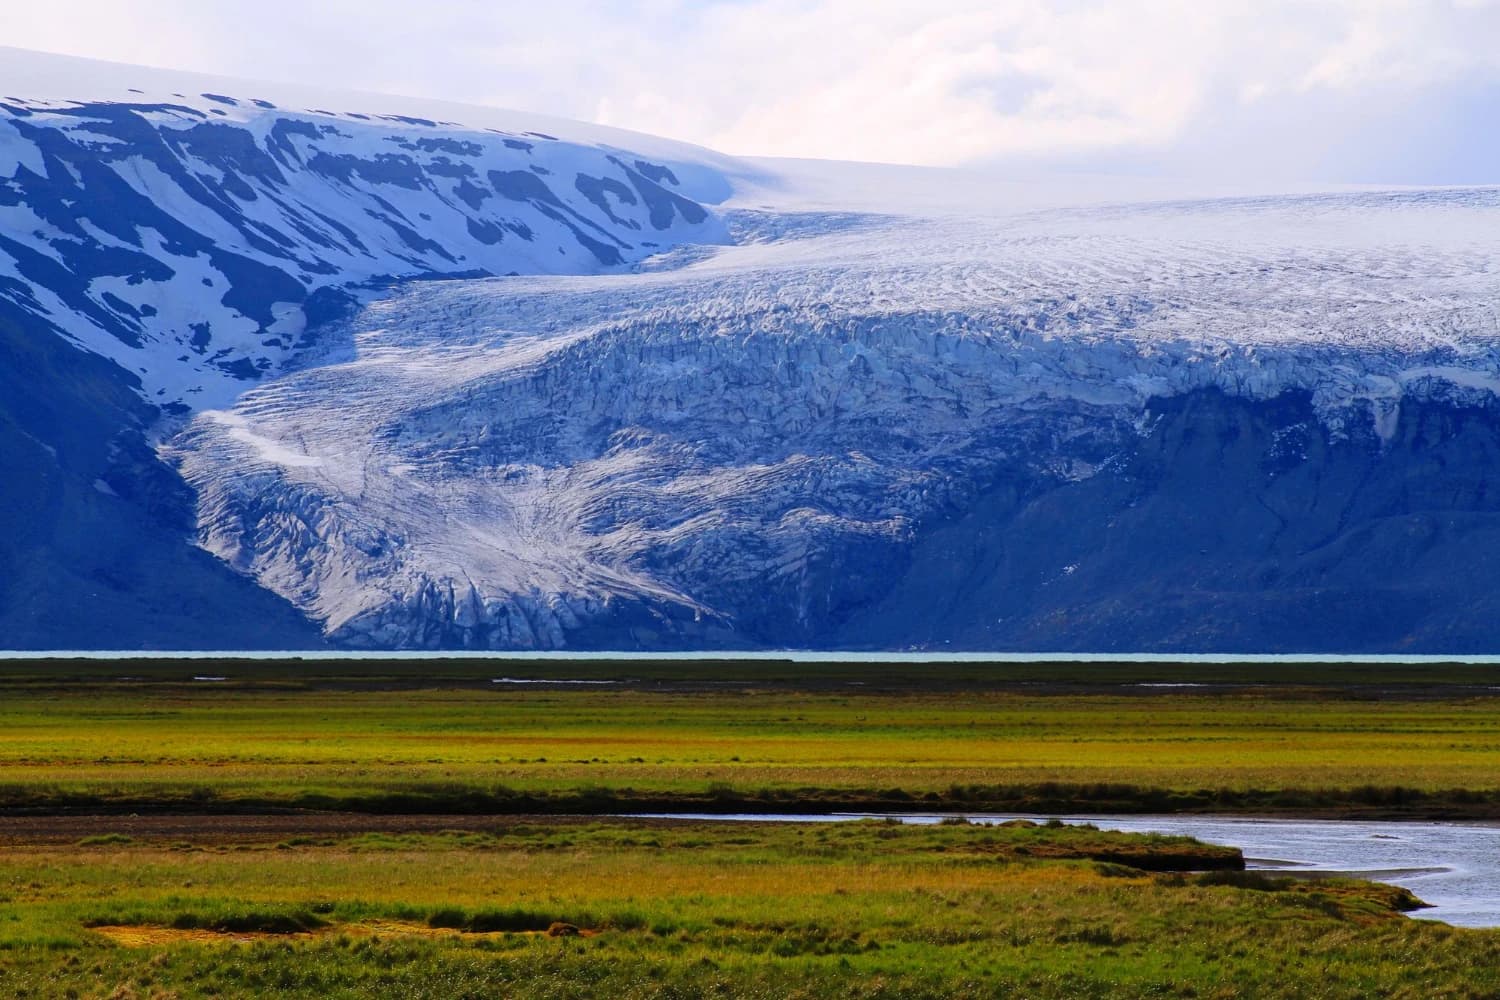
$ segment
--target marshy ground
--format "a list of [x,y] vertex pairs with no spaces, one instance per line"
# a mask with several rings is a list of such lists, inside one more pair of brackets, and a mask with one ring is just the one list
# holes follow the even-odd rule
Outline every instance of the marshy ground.
[[683,996],[1493,996],[1500,990],[1500,934],[1410,920],[1405,890],[1344,880],[1300,881],[1241,871],[1237,852],[1176,839],[1034,825],[730,824],[575,815],[637,808],[792,812],[802,808],[1110,810],[1273,811],[1297,815],[1488,816],[1500,813],[1500,716],[1488,666],[1282,675],[1279,668],[1159,668],[1148,678],[1089,667],[845,668],[760,666],[742,673],[674,664],[548,665],[552,678],[625,681],[591,686],[494,685],[494,676],[529,677],[514,664],[345,668],[203,664],[10,665],[0,687],[0,994],[38,997]]

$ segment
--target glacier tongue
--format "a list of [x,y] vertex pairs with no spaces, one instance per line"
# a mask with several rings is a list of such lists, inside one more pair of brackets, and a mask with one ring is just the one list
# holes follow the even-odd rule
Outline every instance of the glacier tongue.
[[648,260],[632,274],[456,280],[405,287],[323,334],[331,363],[274,379],[246,393],[231,410],[201,414],[168,448],[199,496],[203,544],[319,619],[335,640],[357,645],[556,648],[585,633],[605,644],[815,644],[840,617],[880,596],[903,565],[913,535],[965,508],[1000,475],[1029,477],[1030,490],[1100,475],[1147,430],[1147,401],[1212,389],[1251,400],[1305,392],[1330,432],[1392,434],[1404,399],[1489,400],[1497,383],[1496,193],[1448,190],[1105,207],[964,218],[728,212],[739,245]]

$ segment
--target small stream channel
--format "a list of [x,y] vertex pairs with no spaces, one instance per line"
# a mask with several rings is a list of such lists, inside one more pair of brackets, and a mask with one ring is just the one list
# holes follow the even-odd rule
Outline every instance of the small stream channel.
[[[1249,868],[1293,874],[1342,874],[1406,887],[1431,906],[1410,915],[1468,927],[1500,927],[1500,825],[1427,822],[1328,821],[1186,816],[1061,816],[1070,824],[1092,823],[1102,829],[1190,836],[1204,842],[1239,847]],[[881,817],[870,814],[835,813],[831,814],[670,814],[678,818],[725,821],[832,822]],[[1017,818],[1044,820],[1051,817],[968,814],[971,823],[996,823]],[[912,825],[940,823],[944,815],[907,814],[894,817]]]

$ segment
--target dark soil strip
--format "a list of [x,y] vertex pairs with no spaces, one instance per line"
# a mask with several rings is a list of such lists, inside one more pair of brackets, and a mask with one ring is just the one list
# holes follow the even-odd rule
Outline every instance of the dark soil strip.
[[414,834],[454,831],[499,834],[524,825],[579,826],[606,821],[638,827],[703,825],[701,820],[613,818],[566,816],[384,815],[340,812],[285,812],[268,814],[51,815],[0,817],[0,847],[73,845],[84,839],[116,836],[142,842],[208,841],[217,844],[273,842],[290,837],[344,837],[369,833]]
[[229,656],[188,659],[146,655],[133,659],[48,658],[0,660],[0,688],[50,689],[82,685],[207,687],[194,677],[224,678],[212,685],[219,689],[401,690],[462,688],[504,690],[492,681],[504,677],[566,686],[571,681],[608,681],[622,688],[683,693],[752,689],[822,692],[897,693],[987,690],[1013,690],[1044,694],[1110,693],[1155,696],[1235,694],[1248,688],[1270,688],[1307,697],[1404,698],[1500,697],[1500,664],[1433,663],[1355,663],[1321,660],[1261,663],[994,661],[912,663],[906,662],[747,660],[729,654],[692,660],[432,659],[237,659]]

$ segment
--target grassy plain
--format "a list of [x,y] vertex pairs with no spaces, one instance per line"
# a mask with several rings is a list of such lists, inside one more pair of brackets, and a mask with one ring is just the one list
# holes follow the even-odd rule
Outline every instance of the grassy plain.
[[[1500,676],[1491,668],[984,665],[957,666],[427,663],[271,664],[200,661],[0,666],[0,996],[138,999],[228,996],[349,997],[1303,997],[1475,997],[1500,995],[1500,935],[1408,920],[1404,891],[1358,882],[1295,882],[1233,871],[1237,858],[1190,842],[1044,827],[735,824],[608,820],[562,814],[616,810],[793,811],[834,807],[900,811],[1236,810],[1311,814],[1500,816]],[[491,684],[495,675],[621,683],[564,686]]]
[[[1336,815],[1500,817],[1500,680],[1494,669],[1329,668],[1284,678],[1269,668],[1155,667],[1166,683],[1210,686],[1157,688],[1119,682],[1142,668],[1047,666],[1046,682],[1033,681],[1035,668],[796,667],[811,685],[773,665],[723,672],[680,665],[548,665],[545,670],[575,679],[627,672],[628,684],[553,688],[489,683],[509,666],[447,664],[420,681],[420,663],[358,677],[323,668],[196,664],[145,680],[138,665],[92,666],[93,676],[17,667],[0,672],[0,808],[201,809],[290,807],[395,812],[562,812],[704,810],[786,811],[827,807],[961,811],[1241,811]],[[230,677],[225,682],[192,682],[191,674]]]
[[1412,902],[1403,891],[1364,883],[1278,880],[1241,872],[1151,873],[1133,865],[1200,868],[1234,859],[1178,839],[1129,837],[1075,828],[946,826],[627,823],[556,819],[496,821],[483,831],[354,833],[270,840],[224,828],[185,838],[94,836],[72,843],[8,843],[0,853],[0,994],[17,997],[178,998],[221,997],[992,997],[1481,997],[1500,991],[1500,935],[1409,920],[1398,911]]

